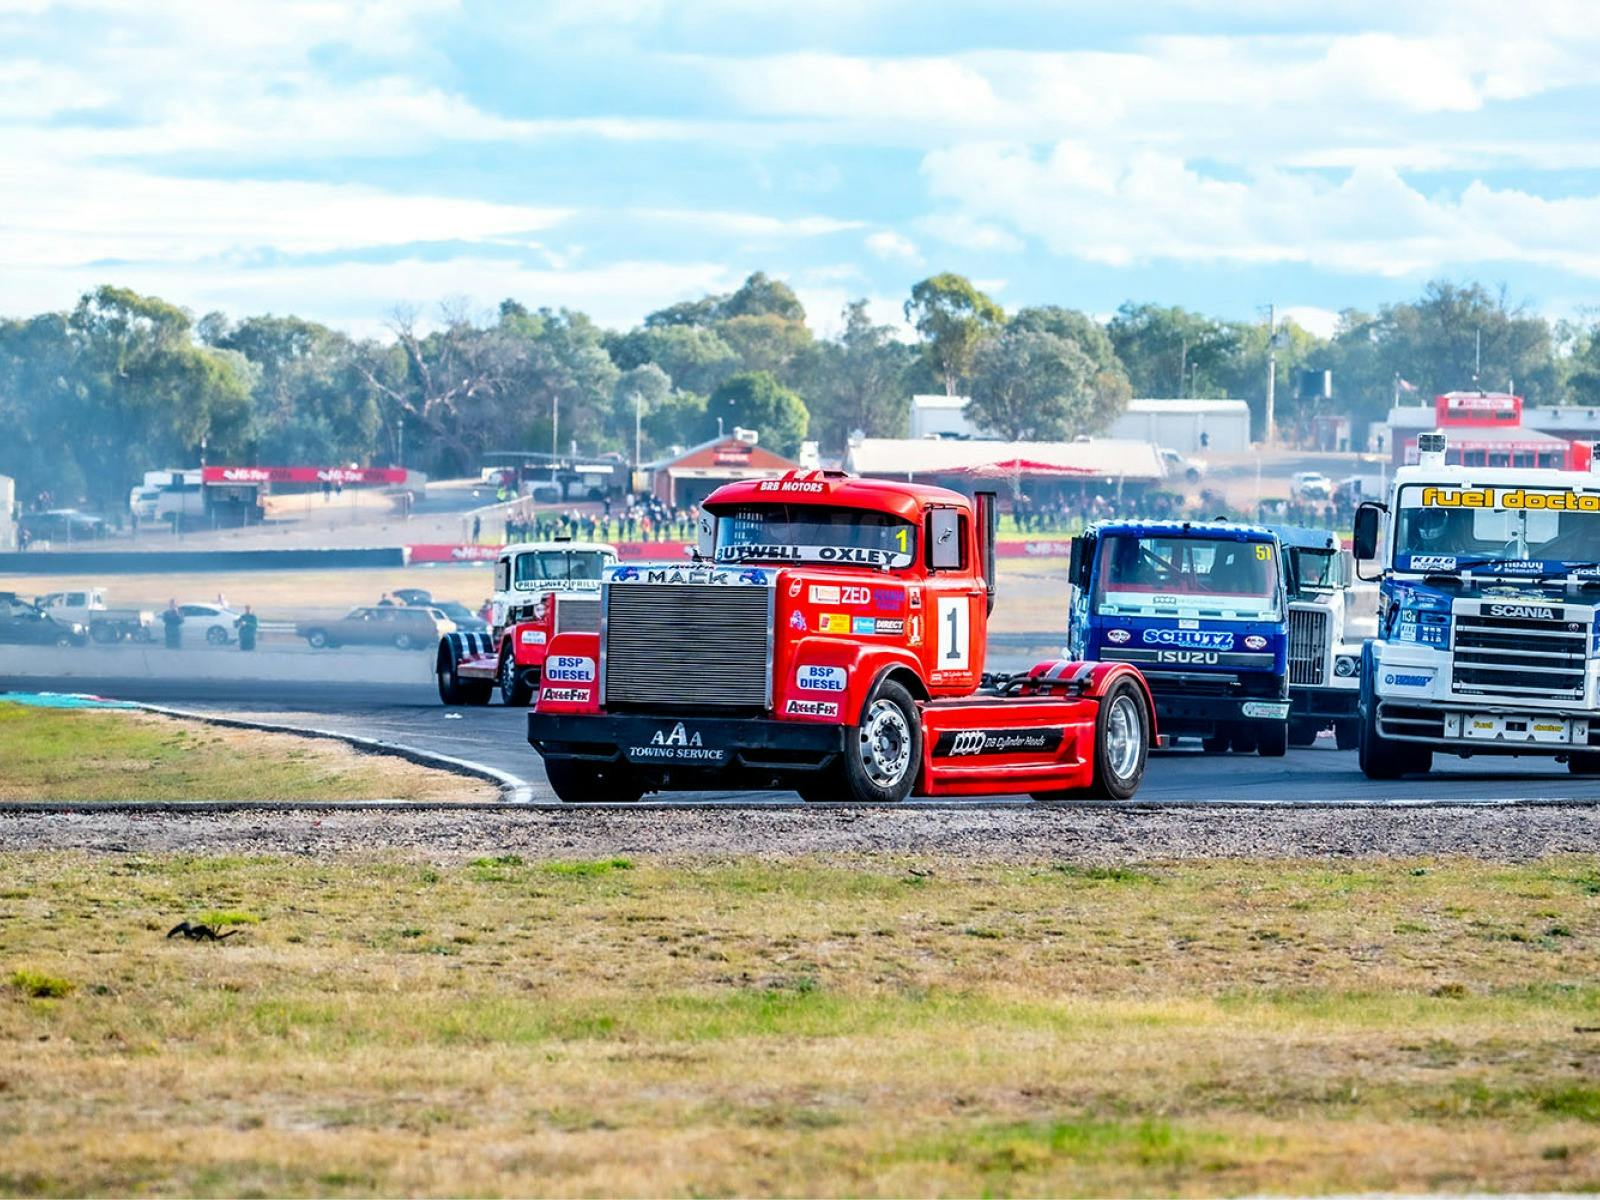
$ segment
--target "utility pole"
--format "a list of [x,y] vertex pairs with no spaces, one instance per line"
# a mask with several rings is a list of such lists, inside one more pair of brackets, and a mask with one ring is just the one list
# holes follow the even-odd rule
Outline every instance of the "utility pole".
[[554,464],[559,458],[559,444],[558,440],[559,422],[559,393],[552,391],[552,440],[551,444],[552,470],[554,470]]
[[637,474],[641,466],[641,438],[642,416],[642,392],[634,392],[636,416],[635,427],[635,448],[634,469]]
[[397,466],[404,470],[404,431],[405,425],[403,413],[397,419]]
[[1275,355],[1277,344],[1276,315],[1275,304],[1270,304],[1268,318],[1267,364],[1268,368],[1266,386],[1265,409],[1265,444],[1270,447],[1275,443],[1275,384],[1276,364]]

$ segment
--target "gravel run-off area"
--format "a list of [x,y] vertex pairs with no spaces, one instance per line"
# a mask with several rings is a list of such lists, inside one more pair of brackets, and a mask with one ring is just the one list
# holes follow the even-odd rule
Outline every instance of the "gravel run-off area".
[[879,854],[1012,861],[1068,860],[1092,864],[1216,858],[1361,858],[1457,855],[1497,861],[1523,861],[1561,854],[1591,854],[1600,848],[1600,807],[1556,806],[1278,809],[1198,808],[1163,809],[1068,807],[851,809],[714,808],[541,810],[533,809],[310,811],[282,807],[220,812],[0,812],[0,851],[79,850],[92,853],[285,854],[323,858],[380,853],[443,863],[512,852],[531,860],[636,855],[673,859]]

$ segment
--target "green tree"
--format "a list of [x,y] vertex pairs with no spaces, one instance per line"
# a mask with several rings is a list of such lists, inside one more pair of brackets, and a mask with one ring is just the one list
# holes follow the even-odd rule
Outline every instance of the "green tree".
[[[646,419],[665,405],[672,396],[671,380],[664,371],[653,363],[646,363],[620,374],[614,387],[611,426],[612,436],[624,444],[631,459],[633,454],[637,420],[640,432],[649,427]],[[653,440],[645,442],[645,449],[655,449]]]
[[912,348],[897,340],[891,327],[872,323],[865,299],[850,302],[843,311],[844,326],[837,338],[820,344],[808,371],[807,403],[812,415],[812,432],[829,452],[843,452],[853,431],[872,437],[892,437],[905,435],[909,414],[909,397],[905,382],[908,368],[916,357]]
[[716,319],[725,320],[743,317],[775,317],[784,321],[804,324],[806,317],[804,309],[794,292],[787,284],[769,278],[765,273],[758,271],[751,274],[738,290],[717,304]]
[[797,393],[783,387],[768,371],[740,372],[730,377],[719,386],[707,401],[707,417],[713,426],[721,419],[723,433],[731,433],[735,427],[756,429],[761,436],[761,444],[779,454],[791,457],[796,455],[808,429],[809,413]]
[[983,343],[974,356],[972,372],[972,396],[967,413],[978,427],[1010,440],[1063,440],[1088,432],[1095,413],[1095,364],[1074,341],[1049,333],[1015,329]]
[[1108,336],[1128,375],[1134,397],[1220,396],[1228,394],[1219,381],[1236,349],[1237,329],[1227,323],[1180,308],[1128,302],[1122,305],[1108,326]]
[[675,448],[683,448],[703,442],[716,432],[714,422],[707,417],[707,397],[677,390],[660,403],[644,420],[644,431],[655,454],[663,454]]
[[708,393],[740,367],[739,355],[710,327],[684,323],[649,325],[621,334],[606,334],[605,345],[616,366],[625,371],[652,362],[666,373],[675,386],[703,394]]
[[1091,384],[1093,399],[1086,423],[1088,433],[1103,432],[1125,410],[1132,393],[1131,382],[1105,327],[1084,313],[1056,306],[1022,308],[1007,323],[1007,330],[1051,334],[1076,346],[1093,364],[1094,372]]
[[956,395],[967,381],[978,346],[995,332],[1004,320],[1004,310],[963,276],[945,272],[914,284],[904,308],[906,317],[922,336],[947,395]]

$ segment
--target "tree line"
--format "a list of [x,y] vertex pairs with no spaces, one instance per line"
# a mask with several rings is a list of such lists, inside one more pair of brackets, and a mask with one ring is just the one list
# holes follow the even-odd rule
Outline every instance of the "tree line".
[[[200,462],[287,463],[398,462],[441,476],[475,474],[486,451],[561,449],[653,456],[741,427],[758,429],[763,444],[790,456],[810,437],[828,454],[842,454],[851,435],[904,436],[910,394],[937,391],[971,396],[970,416],[986,432],[1012,439],[1059,439],[1102,432],[1133,396],[1243,397],[1261,421],[1269,349],[1267,322],[1226,321],[1182,308],[1128,302],[1106,321],[1063,306],[1032,306],[1009,313],[968,279],[947,272],[918,282],[903,306],[915,339],[873,319],[863,299],[847,304],[837,333],[818,338],[792,288],[757,271],[735,291],[670,305],[628,330],[605,330],[580,312],[504,302],[486,318],[448,307],[424,330],[414,311],[396,310],[389,339],[358,339],[303,317],[192,315],[168,301],[110,285],[85,294],[71,310],[0,322],[0,473],[14,476],[24,497],[44,490],[114,506],[146,470]],[[1533,403],[1600,404],[1600,332],[1594,322],[1547,321],[1479,284],[1435,281],[1415,301],[1341,313],[1333,337],[1321,338],[1287,321],[1277,334],[1277,414],[1280,436],[1295,440],[1321,412],[1350,415],[1359,431],[1386,411],[1400,379],[1423,395],[1470,386],[1477,360],[1484,388],[1513,388]],[[1298,383],[1332,371],[1333,397]]]

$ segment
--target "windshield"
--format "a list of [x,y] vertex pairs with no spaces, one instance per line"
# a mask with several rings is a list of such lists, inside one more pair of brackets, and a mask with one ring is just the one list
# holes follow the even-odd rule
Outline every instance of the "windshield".
[[715,558],[720,562],[790,561],[855,564],[900,569],[911,566],[917,553],[918,530],[914,523],[883,513],[852,509],[840,509],[803,505],[771,505],[718,515]]
[[1540,489],[1487,487],[1470,489],[1409,484],[1401,490],[1395,525],[1395,569],[1429,572],[1529,573],[1562,572],[1569,564],[1584,564],[1586,568],[1600,560],[1600,493]]
[[602,551],[586,550],[543,550],[523,553],[516,555],[514,569],[514,586],[520,589],[528,589],[550,581],[573,582],[598,586],[603,568],[613,559]]
[[1198,537],[1117,535],[1100,539],[1095,590],[1096,609],[1103,613],[1153,613],[1177,615],[1188,613],[1261,616],[1276,613],[1279,599],[1277,554],[1273,544]]
[[1304,591],[1337,591],[1345,585],[1341,551],[1302,548],[1295,552],[1299,588]]

